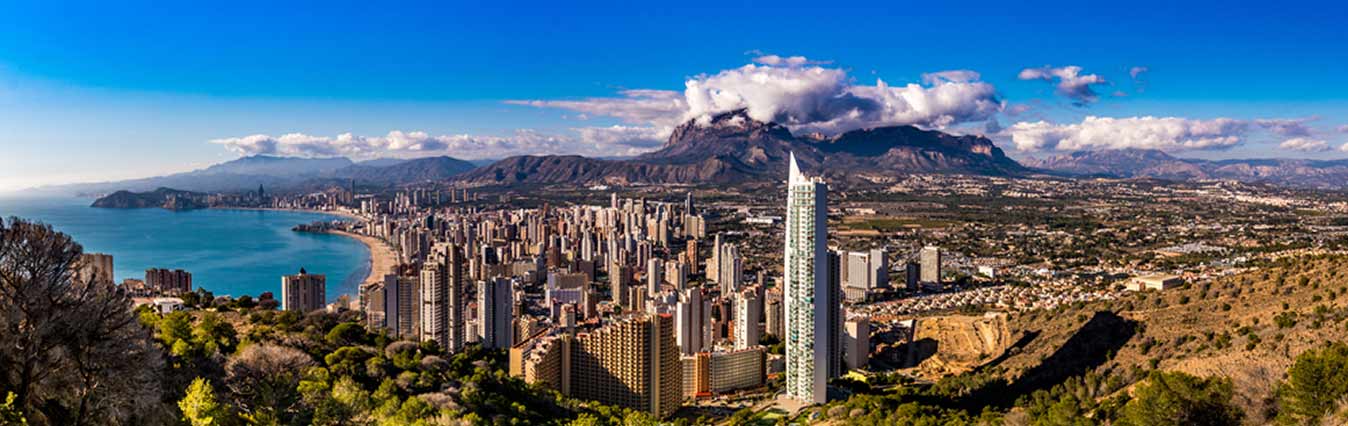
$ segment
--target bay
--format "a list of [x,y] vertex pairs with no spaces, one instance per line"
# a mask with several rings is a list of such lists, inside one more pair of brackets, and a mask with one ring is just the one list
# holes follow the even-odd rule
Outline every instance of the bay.
[[360,242],[344,236],[293,232],[292,226],[323,220],[340,220],[340,216],[303,212],[211,209],[176,212],[157,208],[137,209],[106,209],[88,207],[94,200],[85,198],[0,198],[0,218],[15,216],[52,225],[57,230],[70,235],[89,252],[107,253],[114,256],[115,279],[120,283],[125,278],[143,279],[147,268],[183,269],[193,274],[193,288],[204,288],[218,295],[255,296],[268,290],[280,298],[280,276],[297,273],[302,266],[309,273],[327,275],[327,297],[330,303],[343,294],[355,295],[358,285],[370,271],[370,251]]

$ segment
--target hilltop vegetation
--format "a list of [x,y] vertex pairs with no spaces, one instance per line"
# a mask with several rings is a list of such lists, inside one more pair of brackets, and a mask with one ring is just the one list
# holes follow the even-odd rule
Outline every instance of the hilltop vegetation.
[[451,356],[434,345],[400,341],[366,330],[355,311],[340,314],[280,312],[241,301],[200,311],[159,314],[145,306],[132,311],[130,298],[109,284],[87,281],[76,274],[83,249],[68,237],[45,225],[14,219],[0,223],[0,424],[67,425],[394,425],[523,424],[642,425],[655,423],[644,413],[570,399],[506,375],[504,353],[473,347]]
[[[961,317],[927,319],[941,330],[926,335],[937,349],[912,374],[960,370],[963,374],[941,377],[932,374],[933,385],[909,384],[888,388],[862,384],[857,395],[804,414],[847,424],[1013,424],[1021,425],[1172,424],[1343,424],[1348,421],[1348,344],[1348,275],[1348,258],[1336,256],[1285,258],[1244,273],[1161,292],[1129,293],[1120,299],[1072,305],[1053,310],[1008,314],[1004,330],[997,326],[1000,319]],[[881,376],[877,382],[895,381]]]

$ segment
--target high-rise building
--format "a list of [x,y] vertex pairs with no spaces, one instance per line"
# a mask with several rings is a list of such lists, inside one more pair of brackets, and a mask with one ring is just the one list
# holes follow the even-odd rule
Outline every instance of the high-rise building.
[[856,301],[865,300],[869,292],[888,285],[888,265],[884,251],[879,249],[874,249],[869,251],[855,252],[847,252],[844,267],[841,272],[843,276],[843,290],[847,300]]
[[114,263],[112,255],[99,253],[86,253],[81,255],[80,266],[76,272],[79,279],[101,284],[112,284],[115,282],[114,275]]
[[819,178],[810,178],[801,173],[793,153],[790,159],[787,204],[784,262],[785,356],[786,396],[812,403],[827,402],[827,385],[831,372],[835,370],[837,348],[831,347],[830,330],[834,321],[830,317],[832,306],[841,302],[833,297],[838,293],[830,288],[829,255],[827,247],[827,185]]
[[868,317],[855,317],[846,320],[844,327],[845,335],[843,347],[846,367],[850,369],[859,369],[868,366],[870,349],[869,342],[870,332],[869,321]]
[[694,287],[687,289],[680,294],[680,298],[676,306],[675,317],[677,330],[676,335],[676,340],[680,348],[680,352],[685,355],[692,355],[700,351],[704,348],[706,325],[703,321],[703,314],[704,306],[701,288]]
[[287,275],[282,277],[282,310],[305,312],[324,309],[326,301],[326,280],[325,275],[317,274],[309,274],[302,267],[297,275]]
[[180,269],[174,270],[155,268],[145,270],[145,282],[147,286],[155,291],[166,294],[178,294],[192,292],[192,274]]
[[733,336],[735,349],[744,349],[758,345],[761,338],[761,330],[759,325],[762,317],[763,311],[762,299],[758,297],[757,287],[751,287],[736,294],[734,301],[734,329]]
[[455,353],[461,350],[465,343],[466,335],[465,312],[466,304],[464,288],[464,256],[457,246],[449,244],[437,244],[433,250],[421,272],[421,280],[420,284],[422,325],[421,341],[435,341],[445,350],[450,353]]
[[742,285],[743,267],[743,260],[737,247],[731,244],[721,246],[721,252],[717,262],[718,267],[717,276],[717,282],[720,287],[722,295],[728,296],[738,292]]
[[420,317],[419,313],[420,303],[417,277],[394,274],[386,274],[383,281],[372,284],[363,288],[361,296],[369,327],[384,329],[395,337],[416,338],[419,332]]
[[512,372],[518,370],[527,382],[545,384],[572,398],[599,402],[647,412],[663,419],[677,409],[682,398],[682,367],[675,341],[673,319],[669,314],[654,315],[640,314],[620,320],[591,332],[578,334],[574,337],[563,335],[530,340],[511,349]]
[[905,278],[906,289],[910,291],[914,291],[918,290],[921,280],[921,263],[914,261],[909,261],[906,263]]
[[658,258],[651,258],[647,263],[647,272],[645,276],[647,283],[647,295],[653,295],[659,292],[661,287],[661,283],[664,279],[663,273],[664,267],[664,262]]
[[766,332],[780,339],[783,335],[784,329],[784,313],[782,300],[778,298],[769,297],[765,310],[766,322],[765,320]]
[[936,246],[926,246],[919,252],[920,264],[920,282],[925,283],[935,284],[939,285],[941,281],[941,264],[942,260],[941,249]]
[[484,348],[501,349],[512,347],[512,336],[511,327],[513,316],[513,289],[512,280],[502,277],[498,277],[488,281],[480,281],[478,285],[477,297],[478,307],[478,322],[481,333],[480,341]]

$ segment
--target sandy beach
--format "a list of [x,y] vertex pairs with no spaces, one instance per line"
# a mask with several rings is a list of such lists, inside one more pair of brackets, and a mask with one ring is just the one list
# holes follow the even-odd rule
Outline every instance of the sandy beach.
[[383,276],[398,266],[398,260],[397,256],[391,248],[381,240],[376,238],[337,230],[329,230],[328,233],[347,237],[355,239],[363,243],[369,248],[371,255],[371,266],[369,274],[361,281],[362,285],[381,280]]

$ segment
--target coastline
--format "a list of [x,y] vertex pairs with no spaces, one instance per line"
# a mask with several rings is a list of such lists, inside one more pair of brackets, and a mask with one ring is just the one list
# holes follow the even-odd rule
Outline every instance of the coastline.
[[[359,241],[366,246],[370,253],[370,266],[366,276],[362,278],[351,296],[358,296],[361,288],[368,284],[382,280],[383,276],[398,266],[399,262],[397,254],[384,242],[376,238],[340,230],[326,230],[321,233],[341,236]],[[342,211],[337,211],[289,208],[235,207],[212,207],[211,209],[223,210],[274,211],[308,213],[333,215],[365,223],[367,219],[353,213]]]
[[[370,258],[371,266],[366,276],[361,281],[360,287],[382,280],[383,276],[398,266],[398,258],[391,248],[381,240],[373,237],[337,230],[328,230],[324,233],[352,238],[366,245],[370,252]],[[359,295],[359,286],[356,290]]]
[[252,207],[211,207],[208,209],[219,210],[261,211],[272,211],[289,212],[308,213],[333,215],[359,221],[364,221],[367,219],[356,214],[344,211],[332,210],[318,210],[308,209],[286,208]]

